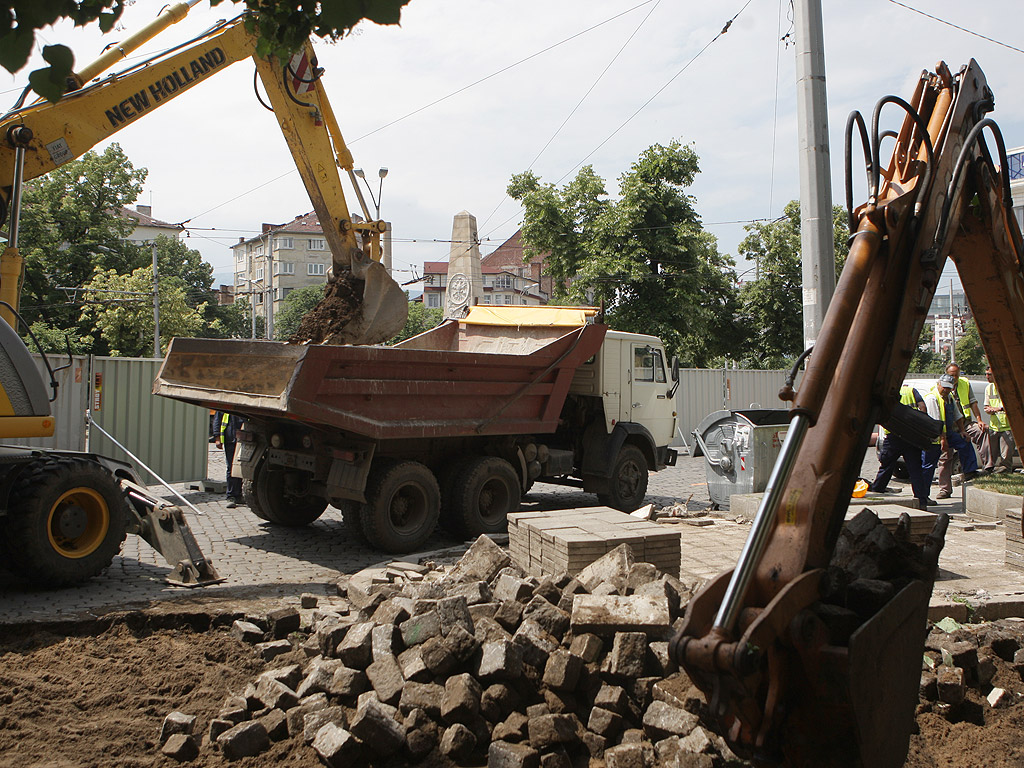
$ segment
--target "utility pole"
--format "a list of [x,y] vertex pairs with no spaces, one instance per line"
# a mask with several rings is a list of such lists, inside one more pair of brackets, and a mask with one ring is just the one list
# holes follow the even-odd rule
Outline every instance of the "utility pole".
[[822,326],[827,309],[835,290],[834,246],[823,32],[821,0],[794,0],[794,17],[796,44],[797,103],[799,131],[799,153],[804,340],[805,348],[813,345]]
[[154,324],[154,348],[153,356],[157,358],[161,357],[160,333],[159,318],[159,291],[158,268],[157,245],[153,241],[152,247],[153,283],[153,302]]
[[956,318],[953,301],[953,282],[950,278],[949,298],[950,304],[950,364],[956,363]]

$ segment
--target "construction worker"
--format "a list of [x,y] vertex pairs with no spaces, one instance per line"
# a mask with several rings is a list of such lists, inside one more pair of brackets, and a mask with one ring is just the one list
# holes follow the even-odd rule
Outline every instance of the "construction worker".
[[232,467],[236,446],[236,436],[243,423],[243,417],[225,412],[218,412],[217,416],[218,430],[216,437],[215,444],[218,448],[223,447],[225,452],[226,470],[226,490],[227,508],[235,508],[243,502],[242,495],[242,479],[232,475]]
[[[887,493],[887,486],[899,458],[903,457],[908,473],[914,496],[918,499],[922,509],[928,505],[930,479],[927,483],[922,467],[922,451],[901,437],[882,427],[883,440],[878,458],[880,466],[875,479],[868,488],[874,493]],[[925,402],[917,390],[909,385],[904,385],[900,391],[900,402],[905,405],[917,408],[922,411],[926,410]]]
[[[930,487],[940,455],[950,447],[947,438],[947,410],[952,407],[949,401],[949,395],[955,385],[953,377],[948,374],[942,374],[925,397],[925,404],[928,415],[940,421],[942,425],[940,434],[935,440],[933,446],[922,451],[922,465],[923,473],[929,487]],[[927,506],[935,506],[938,502],[926,497],[925,502]]]
[[992,368],[988,367],[986,371],[986,375],[988,382],[985,392],[984,410],[990,418],[987,434],[987,463],[984,467],[984,471],[998,473],[1013,471],[1013,456],[1016,446],[1002,401],[994,382]]
[[952,394],[949,400],[950,409],[946,415],[951,425],[947,433],[947,448],[943,451],[938,464],[938,500],[951,498],[952,487],[953,451],[959,456],[962,471],[966,480],[972,480],[979,476],[979,462],[974,446],[978,444],[983,464],[987,458],[987,449],[984,438],[986,426],[982,420],[978,404],[967,379],[959,377],[960,370],[958,365],[952,363],[946,367],[946,373],[953,381]]

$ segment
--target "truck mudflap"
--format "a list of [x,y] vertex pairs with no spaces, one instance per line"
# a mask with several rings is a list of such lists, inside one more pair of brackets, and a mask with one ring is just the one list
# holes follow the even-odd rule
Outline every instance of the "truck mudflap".
[[225,581],[219,576],[211,561],[204,556],[180,508],[154,496],[143,486],[122,478],[119,483],[126,496],[127,506],[132,514],[136,529],[129,531],[140,536],[166,559],[173,569],[164,579],[175,586],[190,587],[207,586]]

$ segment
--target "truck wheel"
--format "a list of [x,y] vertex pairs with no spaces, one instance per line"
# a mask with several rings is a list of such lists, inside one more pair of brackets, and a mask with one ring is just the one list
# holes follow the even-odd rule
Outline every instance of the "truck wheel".
[[327,507],[327,500],[321,497],[295,494],[289,487],[289,472],[282,470],[269,470],[265,465],[257,470],[257,475],[253,483],[258,506],[269,522],[290,527],[298,527],[307,525],[320,517]]
[[93,462],[75,459],[49,458],[26,467],[11,488],[7,524],[10,569],[48,586],[64,586],[83,581],[98,574],[110,564],[126,536],[127,509],[119,487],[108,471]]
[[634,445],[624,444],[620,450],[614,464],[609,482],[609,492],[605,494],[598,494],[598,500],[605,505],[626,512],[633,512],[641,506],[646,495],[648,484],[648,464],[641,450]]
[[482,457],[470,461],[463,470],[456,482],[453,495],[454,507],[453,519],[462,535],[474,537],[484,533],[497,533],[507,530],[507,513],[518,511],[521,497],[519,477],[510,463],[499,457]]
[[340,511],[345,527],[346,533],[353,539],[362,543],[367,543],[366,535],[363,530],[362,522],[361,503],[348,499],[340,499],[334,498],[330,504]]
[[363,530],[369,543],[375,547],[391,553],[406,553],[414,551],[428,539],[436,527],[440,510],[440,491],[434,474],[422,463],[411,461],[384,461],[370,471],[366,492],[367,504],[362,507]]
[[265,510],[261,507],[259,499],[257,495],[253,481],[243,479],[242,484],[242,491],[243,501],[252,513],[261,519],[269,522],[270,518]]

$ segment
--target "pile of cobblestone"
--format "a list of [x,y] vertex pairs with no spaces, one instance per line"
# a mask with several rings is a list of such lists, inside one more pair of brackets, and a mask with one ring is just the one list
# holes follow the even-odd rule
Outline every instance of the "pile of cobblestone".
[[287,740],[296,749],[312,749],[328,767],[432,763],[520,768],[551,768],[589,763],[616,768],[652,766],[709,768],[733,757],[721,739],[700,726],[702,696],[669,657],[668,642],[691,594],[690,588],[647,563],[634,562],[628,546],[619,547],[573,576],[528,578],[499,546],[481,536],[454,566],[427,567],[401,562],[356,573],[337,585],[344,600],[312,611],[304,627],[301,612],[287,607],[253,621],[236,621],[231,632],[256,646],[268,661],[301,648],[306,662],[273,667],[226,701],[218,717],[203,725],[184,712],[167,715],[160,741],[164,753],[182,761],[195,759],[207,750],[219,750],[228,760],[258,755]]
[[982,724],[986,710],[1019,704],[1024,698],[1020,691],[1020,683],[1024,676],[1024,623],[1014,620],[997,621],[989,624],[961,626],[949,618],[933,626],[926,641],[918,713],[934,712],[953,722],[966,720]]

